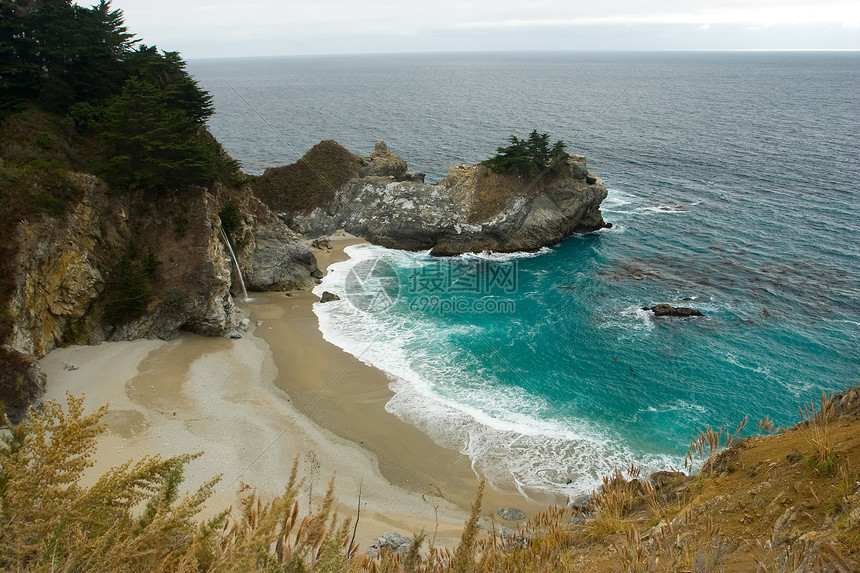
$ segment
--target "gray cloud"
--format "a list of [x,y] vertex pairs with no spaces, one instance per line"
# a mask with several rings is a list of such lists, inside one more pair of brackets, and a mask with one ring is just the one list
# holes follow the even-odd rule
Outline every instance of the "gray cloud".
[[243,3],[214,0],[114,0],[114,7],[124,10],[129,27],[149,44],[182,52],[186,58],[207,57],[341,53],[490,50],[669,49],[860,49],[860,6],[857,2],[792,0],[716,0],[706,3],[675,0],[605,0],[601,2],[539,1],[526,4],[507,0],[455,2],[451,0],[421,2],[370,0],[364,2],[259,0]]

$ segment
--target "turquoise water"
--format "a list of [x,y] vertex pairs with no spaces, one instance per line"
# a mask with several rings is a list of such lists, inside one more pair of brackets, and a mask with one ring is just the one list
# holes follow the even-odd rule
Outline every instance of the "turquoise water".
[[[320,139],[334,138],[363,154],[380,138],[431,180],[441,178],[449,164],[482,160],[512,132],[524,135],[534,127],[570,142],[611,189],[602,211],[614,228],[572,238],[540,253],[520,256],[468,256],[440,263],[427,255],[363,246],[350,248],[351,259],[332,268],[319,290],[345,291],[351,268],[379,260],[400,286],[393,306],[368,312],[345,300],[316,308],[324,337],[390,374],[395,395],[387,410],[421,427],[437,441],[469,454],[475,469],[496,487],[536,497],[548,492],[575,496],[589,491],[611,469],[635,463],[647,471],[682,466],[690,434],[706,426],[735,425],[747,414],[753,425],[767,414],[783,426],[797,421],[797,404],[860,382],[860,143],[860,54],[679,54],[526,54],[369,56],[192,62],[191,70],[214,95],[217,113],[211,127],[224,146],[251,171],[294,160]],[[702,319],[657,320],[640,307],[662,302],[691,306],[706,314]]]

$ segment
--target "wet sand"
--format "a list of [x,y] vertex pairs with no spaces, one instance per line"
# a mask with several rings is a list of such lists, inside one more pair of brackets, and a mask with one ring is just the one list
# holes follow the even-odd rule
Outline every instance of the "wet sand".
[[[455,545],[479,484],[466,456],[435,444],[426,434],[383,410],[391,396],[386,375],[323,340],[311,305],[319,300],[309,291],[295,293],[252,293],[253,301],[241,305],[251,320],[251,330],[239,341],[186,334],[170,342],[146,340],[57,349],[40,362],[48,378],[46,397],[64,400],[65,393],[84,394],[89,411],[110,402],[106,433],[100,441],[94,475],[124,462],[157,453],[166,456],[203,451],[186,469],[186,486],[191,490],[219,473],[223,477],[206,511],[214,513],[234,503],[241,483],[250,484],[265,498],[282,493],[296,457],[305,483],[300,499],[304,509],[310,499],[315,505],[325,493],[330,478],[334,476],[338,515],[355,517],[360,493],[359,541],[363,548],[386,530],[408,535],[424,529],[438,545]],[[489,515],[502,507],[519,507],[531,515],[539,509],[519,496],[486,491],[482,514]],[[330,252],[315,250],[321,269],[346,257],[342,248],[359,241],[340,239]]]

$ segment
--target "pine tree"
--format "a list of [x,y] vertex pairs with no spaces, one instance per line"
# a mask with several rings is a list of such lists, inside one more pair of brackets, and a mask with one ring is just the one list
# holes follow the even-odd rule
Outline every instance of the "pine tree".
[[557,140],[550,153],[550,164],[553,170],[557,173],[562,173],[567,167],[567,163],[569,156],[566,145],[562,140]]
[[126,78],[122,63],[126,54],[137,41],[124,25],[124,17],[121,9],[113,10],[109,1],[102,0],[99,4],[88,9],[75,6],[75,28],[74,45],[68,66],[68,70],[73,88],[75,101],[102,102],[118,93],[121,89]]
[[197,83],[186,71],[186,63],[177,52],[168,51],[159,53],[156,47],[149,47],[142,45],[138,50],[129,54],[126,63],[129,69],[129,75],[147,80],[167,95],[172,108],[182,111],[190,117],[201,124],[207,120],[214,112],[211,95],[201,89]]
[[159,89],[146,79],[132,78],[126,82],[121,94],[112,101],[107,110],[107,126],[105,134],[105,147],[110,153],[103,175],[107,181],[116,187],[155,189],[174,188],[194,184],[205,184],[211,181],[216,170],[217,154],[204,136],[205,129],[202,123],[175,106],[168,91]]
[[22,10],[18,3],[11,0],[0,0],[0,111],[14,110],[28,99],[35,97],[38,74],[38,68],[32,56],[35,46],[32,39],[26,32]]
[[549,138],[549,133],[540,134],[534,129],[529,136],[528,143],[528,155],[534,168],[542,168],[550,161]]
[[100,102],[118,93],[127,75],[120,63],[133,44],[137,42],[125,27],[122,10],[113,10],[109,1],[105,0],[89,9],[72,4],[70,0],[42,0],[38,2],[17,2],[13,0],[0,0],[0,94],[3,100],[0,106],[10,110],[27,101],[38,101],[42,107],[51,111],[63,112],[78,102]]
[[558,174],[563,173],[567,166],[567,155],[566,144],[559,139],[550,149],[548,133],[540,134],[534,129],[527,139],[520,139],[514,135],[509,136],[510,146],[497,148],[497,155],[483,162],[494,171],[498,173],[515,173],[523,177],[530,178],[543,176],[548,170]]

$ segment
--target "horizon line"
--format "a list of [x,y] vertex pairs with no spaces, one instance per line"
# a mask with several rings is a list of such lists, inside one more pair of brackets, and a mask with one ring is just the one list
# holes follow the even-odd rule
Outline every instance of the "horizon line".
[[190,60],[262,59],[267,58],[331,57],[366,56],[391,56],[461,54],[485,54],[564,53],[670,53],[693,52],[778,52],[782,53],[819,52],[845,52],[849,53],[860,52],[860,48],[687,48],[619,49],[605,48],[603,49],[562,49],[558,50],[544,49],[494,50],[455,50],[396,52],[344,52],[279,54],[257,55],[223,56],[199,56],[186,58]]

